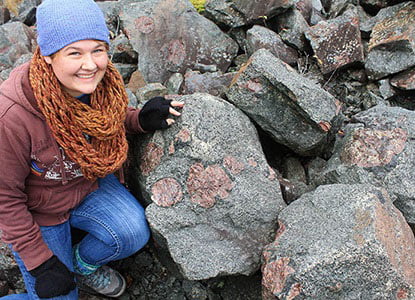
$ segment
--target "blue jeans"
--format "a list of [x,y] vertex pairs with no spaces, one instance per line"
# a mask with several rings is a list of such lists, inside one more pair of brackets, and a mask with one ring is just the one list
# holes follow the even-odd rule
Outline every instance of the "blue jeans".
[[[79,244],[79,254],[83,261],[92,265],[104,265],[109,262],[127,257],[135,253],[147,243],[150,233],[143,208],[138,202],[118,180],[113,174],[99,180],[99,188],[87,196],[79,206],[73,209],[69,220],[62,224],[51,226],[40,226],[44,241],[55,255],[73,272],[72,249],[70,227],[78,228],[88,233]],[[34,289],[35,279],[27,270],[18,254],[13,251],[18,265],[24,278],[27,294],[8,295],[0,299],[5,300],[39,299]],[[67,295],[49,299],[70,300],[78,300],[78,293],[77,289]]]

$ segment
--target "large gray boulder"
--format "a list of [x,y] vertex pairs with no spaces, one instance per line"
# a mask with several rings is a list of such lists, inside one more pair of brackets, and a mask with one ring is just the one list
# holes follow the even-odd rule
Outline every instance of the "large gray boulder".
[[279,216],[279,229],[275,241],[264,250],[263,283],[263,299],[294,299],[298,300],[307,299],[331,300],[336,299],[415,299],[415,241],[413,233],[400,212],[393,206],[386,190],[370,185],[328,185],[319,187],[313,192],[305,194],[282,211]]
[[311,155],[319,152],[327,140],[328,133],[336,122],[336,118],[339,107],[337,107],[335,98],[312,81],[301,75],[294,69],[273,55],[267,49],[260,49],[253,54],[245,66],[240,69],[226,94],[229,100],[249,116],[276,141],[288,147],[300,155]]
[[225,72],[238,51],[238,45],[233,40],[220,30],[218,26],[198,13],[188,0],[148,0],[131,3],[127,1],[121,6],[120,17],[124,32],[129,39],[134,49],[139,55],[138,67],[148,83],[159,82],[163,83],[174,73],[184,73],[188,68],[192,69],[195,64],[216,65],[219,71]]
[[224,275],[251,274],[259,269],[262,248],[272,240],[279,212],[286,205],[283,201],[276,175],[266,162],[255,128],[246,116],[234,106],[220,98],[199,93],[180,97],[185,103],[182,113],[176,124],[166,130],[158,131],[144,139],[136,140],[138,144],[134,154],[139,165],[138,181],[145,199],[150,204],[146,209],[147,218],[155,240],[160,249],[167,250],[182,275],[191,280],[201,280]]
[[394,204],[402,211],[408,222],[415,223],[415,176],[414,172],[415,166],[415,145],[414,141],[415,133],[415,112],[403,108],[382,106],[378,105],[353,117],[352,122],[344,128],[344,136],[337,137],[333,155],[328,161],[327,166],[320,174],[316,180],[316,184],[333,183],[369,183],[386,188],[395,201]]

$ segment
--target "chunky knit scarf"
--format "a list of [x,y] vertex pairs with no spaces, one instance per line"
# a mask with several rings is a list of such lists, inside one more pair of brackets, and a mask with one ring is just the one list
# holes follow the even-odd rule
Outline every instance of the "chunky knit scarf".
[[[31,86],[38,104],[56,140],[71,160],[79,164],[84,175],[88,180],[93,180],[99,177],[104,177],[120,168],[127,157],[128,146],[125,134],[124,121],[126,116],[128,97],[124,88],[122,77],[110,61],[105,74],[91,97],[91,105],[86,105],[63,90],[50,65],[45,62],[38,47],[31,61],[29,75]],[[85,133],[92,138],[89,143],[86,138]]]

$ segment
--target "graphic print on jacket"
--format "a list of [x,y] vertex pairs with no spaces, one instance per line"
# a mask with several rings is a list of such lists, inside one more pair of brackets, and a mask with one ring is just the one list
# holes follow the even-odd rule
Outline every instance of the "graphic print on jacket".
[[74,179],[83,175],[79,166],[74,162],[67,158],[64,151],[62,147],[59,146],[60,155],[58,154],[52,156],[52,161],[43,161],[33,153],[31,155],[31,173],[37,176],[43,177],[44,179],[51,180],[63,180],[62,172],[65,172],[65,179],[69,180]]

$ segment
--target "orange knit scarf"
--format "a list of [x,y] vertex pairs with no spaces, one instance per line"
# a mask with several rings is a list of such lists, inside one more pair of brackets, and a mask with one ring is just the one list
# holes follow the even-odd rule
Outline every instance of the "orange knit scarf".
[[[38,47],[30,63],[29,79],[37,102],[51,130],[53,135],[70,159],[79,164],[85,177],[90,180],[105,176],[119,169],[127,157],[128,146],[125,133],[124,123],[126,115],[128,99],[121,76],[111,62],[109,62],[105,75],[91,96],[91,105],[84,104],[61,89],[61,86],[50,65],[46,63]],[[92,137],[90,144],[83,134],[87,134]]]

